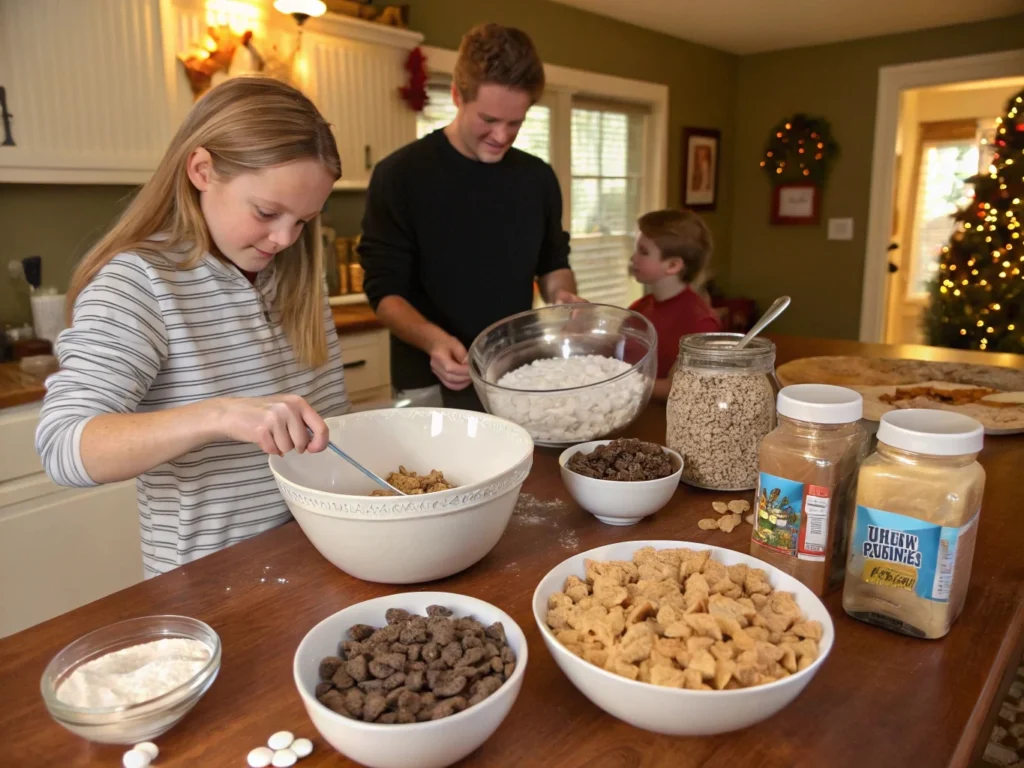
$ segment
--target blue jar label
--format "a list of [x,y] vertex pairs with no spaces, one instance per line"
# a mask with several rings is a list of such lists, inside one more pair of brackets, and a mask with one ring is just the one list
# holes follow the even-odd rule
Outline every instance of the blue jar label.
[[914,593],[919,597],[939,602],[948,602],[952,587],[958,545],[963,538],[974,533],[977,516],[960,528],[941,526],[915,518],[858,505],[851,546],[851,555],[862,559],[860,578],[866,583]]

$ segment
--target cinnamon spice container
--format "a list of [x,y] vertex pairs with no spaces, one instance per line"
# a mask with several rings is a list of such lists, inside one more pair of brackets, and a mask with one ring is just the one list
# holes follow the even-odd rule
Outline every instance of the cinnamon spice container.
[[860,394],[847,388],[827,385],[805,384],[784,387],[777,396],[778,426],[762,440],[758,450],[759,474],[750,551],[752,555],[795,577],[820,596],[841,585],[844,574],[849,527],[856,499],[857,471],[867,452],[867,434],[858,424],[862,415],[863,401]]

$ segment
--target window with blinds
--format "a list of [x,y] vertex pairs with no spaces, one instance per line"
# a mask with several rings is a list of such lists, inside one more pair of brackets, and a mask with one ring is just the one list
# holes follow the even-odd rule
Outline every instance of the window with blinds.
[[628,261],[633,251],[636,221],[640,211],[644,142],[645,113],[623,105],[601,104],[576,101],[571,111],[571,188],[570,192],[572,265],[577,281],[579,294],[591,301],[619,305],[627,305],[629,297]]
[[[537,104],[530,109],[514,143],[515,147],[538,157],[546,162],[550,162],[551,126],[551,109],[545,105]],[[451,88],[450,81],[436,80],[429,83],[427,89],[428,101],[424,109],[417,117],[417,139],[426,135],[451,123],[457,111],[451,97]]]

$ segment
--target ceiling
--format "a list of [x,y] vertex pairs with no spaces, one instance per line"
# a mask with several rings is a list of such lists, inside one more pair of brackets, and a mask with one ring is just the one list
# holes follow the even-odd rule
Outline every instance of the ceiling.
[[737,54],[749,54],[863,38],[1009,16],[1024,11],[1024,0],[552,0],[563,4],[665,33],[686,40]]

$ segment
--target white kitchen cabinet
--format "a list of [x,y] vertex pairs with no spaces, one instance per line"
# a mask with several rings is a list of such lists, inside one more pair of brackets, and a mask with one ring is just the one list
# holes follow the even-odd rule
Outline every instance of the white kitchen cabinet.
[[[0,86],[4,86],[15,146],[0,146],[0,182],[53,183],[140,183],[149,178],[194,99],[178,56],[205,42],[208,26],[227,24],[237,31],[250,30],[257,49],[291,54],[300,38],[295,20],[273,9],[271,0],[0,0]],[[415,115],[399,97],[398,90],[408,79],[403,66],[409,51],[423,40],[419,34],[331,13],[305,23],[293,69],[295,83],[312,97],[335,128],[343,163],[343,177],[336,188],[365,189],[374,162],[415,138]],[[230,74],[246,74],[248,52],[239,49]],[[217,74],[214,84],[228,75]]]
[[174,130],[166,94],[166,62],[174,54],[163,49],[159,0],[0,0],[0,85],[5,88],[14,146],[0,146],[0,182],[131,183],[144,181],[155,168]]
[[376,162],[415,139],[415,114],[400,97],[399,90],[407,81],[408,76],[404,66],[409,51],[421,42],[422,36],[416,33],[385,28],[382,36],[370,23],[336,17],[328,20],[319,20],[304,34],[303,51],[308,63],[307,92],[330,123],[334,126],[342,161],[342,177],[336,188],[365,188]]
[[0,545],[0,638],[142,581],[143,572],[135,481],[84,489],[68,489],[53,484],[43,472],[33,445],[39,405],[0,410]]
[[340,339],[347,395],[353,404],[360,404],[387,402],[391,400],[390,363],[390,344],[388,331],[384,329],[340,335]]

